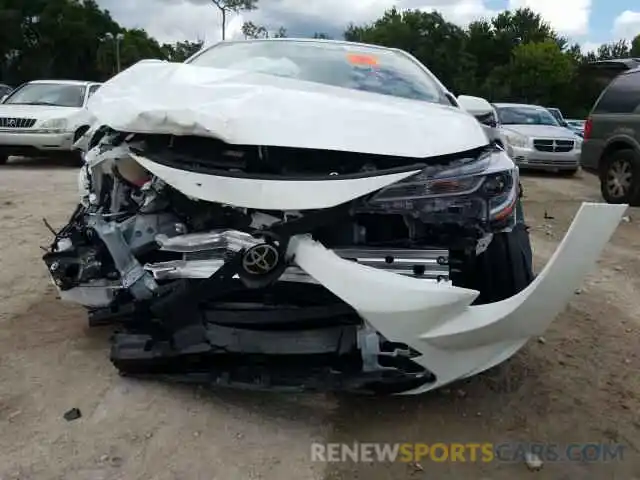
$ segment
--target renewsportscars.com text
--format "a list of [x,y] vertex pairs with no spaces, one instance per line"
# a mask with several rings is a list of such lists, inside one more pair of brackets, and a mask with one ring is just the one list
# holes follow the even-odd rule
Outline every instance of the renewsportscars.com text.
[[565,444],[516,442],[488,443],[355,443],[351,444],[333,443],[315,443],[311,445],[311,460],[317,462],[418,462],[423,461],[446,462],[480,462],[487,463],[496,461],[506,463],[525,461],[527,454],[534,454],[545,462],[600,462],[623,461],[625,446],[621,444],[607,443],[577,443]]

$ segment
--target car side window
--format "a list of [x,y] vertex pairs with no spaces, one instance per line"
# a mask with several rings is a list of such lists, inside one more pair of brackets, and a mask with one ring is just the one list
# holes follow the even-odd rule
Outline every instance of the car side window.
[[636,71],[632,73],[624,73],[618,76],[605,91],[594,109],[594,113],[611,113],[615,114],[634,113],[640,106],[640,71]]

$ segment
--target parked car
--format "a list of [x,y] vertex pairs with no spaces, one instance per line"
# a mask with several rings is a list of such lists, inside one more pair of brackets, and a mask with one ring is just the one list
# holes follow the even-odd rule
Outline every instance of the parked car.
[[[614,78],[601,94],[595,103],[585,125],[584,142],[580,162],[584,169],[597,174],[600,179],[602,197],[609,203],[623,203],[640,207],[640,67],[636,67],[640,62],[632,62],[625,61],[617,64],[610,60],[609,64],[613,67],[609,72]],[[602,79],[606,78],[603,67],[599,65],[598,72]],[[625,70],[625,65],[632,68]]]
[[584,128],[586,121],[586,120],[571,119],[567,119],[566,121],[568,128],[581,137],[584,137]]
[[551,113],[561,126],[567,126],[566,122],[562,113],[560,109],[553,107],[547,107],[547,110]]
[[88,129],[91,124],[91,117],[86,107],[88,99],[101,87],[99,83],[79,81],[39,80],[24,84],[12,91],[0,106],[0,164],[5,163],[10,156],[30,156],[35,157],[67,155],[74,152],[73,145]]
[[11,92],[14,89],[10,86],[5,84],[0,84],[0,103],[2,103]]
[[42,258],[62,299],[86,305],[91,324],[117,323],[122,331],[112,338],[111,360],[122,373],[258,389],[323,389],[375,393],[421,393],[476,374],[508,359],[532,337],[539,336],[571,297],[625,213],[619,205],[583,205],[557,254],[534,281],[528,233],[523,221],[516,166],[503,150],[495,147],[477,119],[492,112],[489,103],[475,97],[455,97],[421,62],[402,50],[339,41],[272,39],[225,42],[203,49],[184,64],[144,60],[109,80],[88,105],[96,125],[107,126],[79,173],[79,205]]
[[560,124],[547,108],[535,105],[504,103],[495,103],[495,107],[499,118],[499,127],[512,149],[514,160],[519,167],[529,169],[553,170],[568,175],[572,175],[579,169],[579,158],[582,140],[568,129]]

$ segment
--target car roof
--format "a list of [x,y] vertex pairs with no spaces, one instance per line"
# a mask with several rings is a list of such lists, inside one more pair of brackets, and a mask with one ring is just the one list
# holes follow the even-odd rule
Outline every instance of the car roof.
[[307,38],[285,37],[283,38],[248,39],[227,40],[213,44],[204,48],[207,49],[219,44],[248,43],[273,42],[290,42],[313,43],[336,44],[355,46],[363,47],[380,50],[391,51],[397,51],[401,49],[359,42],[354,42],[343,40],[325,39]]
[[619,58],[613,59],[601,60],[590,62],[586,65],[595,67],[602,66],[616,66],[629,69],[634,69],[640,65],[640,57],[629,57],[627,58]]
[[46,84],[51,83],[71,85],[78,85],[85,86],[95,84],[100,84],[101,82],[84,81],[76,80],[58,80],[54,79],[48,80],[43,79],[39,80],[34,80],[27,83],[34,84]]
[[342,40],[326,39],[307,38],[286,37],[282,38],[271,38],[249,39],[226,40],[214,43],[206,46],[196,53],[186,61],[187,63],[202,53],[222,44],[262,43],[265,42],[287,42],[325,44],[341,45],[355,47],[365,48],[374,50],[399,53],[406,56],[409,53],[399,48],[389,47],[366,43]]

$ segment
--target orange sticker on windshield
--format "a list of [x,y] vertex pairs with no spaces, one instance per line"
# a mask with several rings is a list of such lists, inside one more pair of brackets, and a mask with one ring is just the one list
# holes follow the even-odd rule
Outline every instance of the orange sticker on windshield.
[[355,64],[360,65],[364,65],[373,66],[378,65],[378,61],[376,57],[370,55],[354,54],[350,54],[346,57],[348,57],[349,62]]

